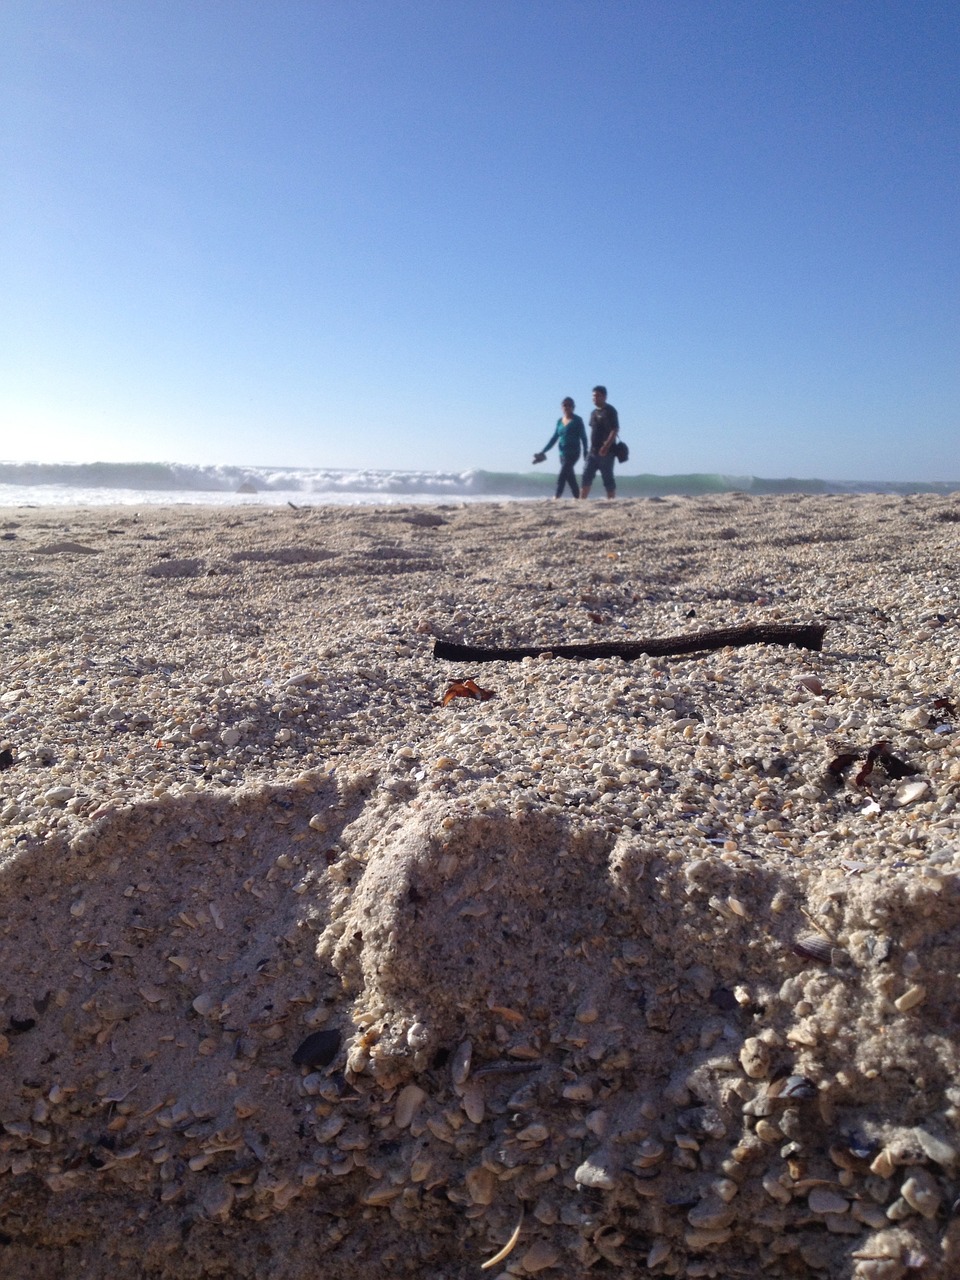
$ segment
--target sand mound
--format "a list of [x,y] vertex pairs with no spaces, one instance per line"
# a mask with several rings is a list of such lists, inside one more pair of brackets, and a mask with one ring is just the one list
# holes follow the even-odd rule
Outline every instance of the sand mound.
[[[19,849],[1,871],[4,900],[18,902],[31,927],[7,925],[0,950],[5,1037],[0,1062],[5,1275],[36,1275],[36,1247],[44,1245],[46,1274],[306,1277],[322,1267],[335,1276],[474,1275],[524,1217],[518,1245],[503,1266],[570,1276],[653,1265],[664,1274],[885,1276],[954,1274],[957,1240],[942,1225],[956,1194],[956,1019],[957,877],[908,870],[879,884],[869,875],[683,859],[647,841],[532,811],[513,815],[438,800],[385,811],[375,777],[313,774],[291,786],[152,801],[102,815],[72,840]],[[318,1028],[340,1033],[329,1065],[294,1066],[294,1052]]]

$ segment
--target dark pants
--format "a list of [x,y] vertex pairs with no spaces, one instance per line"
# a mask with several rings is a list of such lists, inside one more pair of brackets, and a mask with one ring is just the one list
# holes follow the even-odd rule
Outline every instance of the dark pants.
[[612,496],[616,490],[614,476],[614,466],[615,458],[612,451],[606,455],[590,452],[587,457],[582,480],[584,487],[591,485],[596,474],[599,470],[607,494]]
[[575,466],[579,455],[561,458],[561,469],[558,476],[555,497],[561,498],[565,485],[569,484],[573,498],[579,498],[580,491],[575,474]]

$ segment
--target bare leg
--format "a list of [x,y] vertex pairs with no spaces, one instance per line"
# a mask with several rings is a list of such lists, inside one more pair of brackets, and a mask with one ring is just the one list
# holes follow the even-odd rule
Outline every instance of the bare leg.
[[584,500],[588,498],[590,493],[590,485],[582,485],[580,493],[580,499]]

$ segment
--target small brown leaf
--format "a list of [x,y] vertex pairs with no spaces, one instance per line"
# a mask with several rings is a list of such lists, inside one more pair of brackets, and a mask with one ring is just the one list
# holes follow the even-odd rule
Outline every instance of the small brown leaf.
[[442,705],[447,706],[454,698],[462,697],[480,701],[487,701],[495,696],[493,691],[482,688],[472,679],[451,682],[442,699]]

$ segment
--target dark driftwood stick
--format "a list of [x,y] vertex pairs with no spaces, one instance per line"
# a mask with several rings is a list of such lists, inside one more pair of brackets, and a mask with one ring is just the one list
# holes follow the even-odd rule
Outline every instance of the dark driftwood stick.
[[511,648],[484,648],[436,640],[433,653],[434,658],[452,661],[478,663],[497,661],[516,661],[549,653],[557,657],[586,659],[616,657],[628,660],[641,656],[669,656],[689,654],[726,647],[763,643],[795,646],[821,651],[825,625],[757,624],[711,630],[677,636],[628,642],[588,643]]

